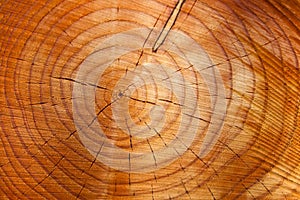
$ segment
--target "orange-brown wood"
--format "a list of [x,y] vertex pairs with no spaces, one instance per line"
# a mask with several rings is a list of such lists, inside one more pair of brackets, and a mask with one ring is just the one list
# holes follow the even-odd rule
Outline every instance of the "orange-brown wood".
[[[300,49],[300,2],[296,0],[283,1],[277,0],[113,0],[67,0],[42,1],[24,0],[1,0],[0,5],[0,139],[0,199],[213,199],[300,199],[300,73],[299,69]],[[137,152],[148,156],[136,159]]]

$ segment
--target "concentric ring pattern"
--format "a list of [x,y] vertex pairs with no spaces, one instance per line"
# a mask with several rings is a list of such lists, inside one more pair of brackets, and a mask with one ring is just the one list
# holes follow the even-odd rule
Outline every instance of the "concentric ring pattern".
[[101,0],[89,1],[69,0],[41,1],[0,1],[1,51],[0,85],[1,90],[0,129],[0,199],[7,199],[174,199],[300,199],[300,132],[299,128],[300,80],[299,64],[300,34],[300,2],[293,0],[286,2],[271,0],[232,1],[222,0],[184,1],[179,14],[164,42],[157,51],[152,48],[178,2],[162,0],[107,1]]

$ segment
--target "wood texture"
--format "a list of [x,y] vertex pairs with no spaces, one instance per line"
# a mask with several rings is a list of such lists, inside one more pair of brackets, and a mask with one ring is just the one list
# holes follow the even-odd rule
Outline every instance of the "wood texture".
[[[66,0],[40,1],[26,0],[0,0],[0,56],[0,199],[294,199],[300,199],[300,118],[299,114],[300,94],[300,73],[299,69],[300,47],[300,2],[296,0],[283,1],[277,0],[188,0],[182,1],[170,0],[112,0],[108,1]],[[118,155],[111,153],[107,162],[100,160],[106,156],[102,148],[107,140],[112,141],[114,146],[128,153],[129,158],[115,159]],[[134,160],[131,156],[143,152],[153,155],[132,167]],[[171,148],[163,157],[158,152],[163,148]],[[115,52],[131,49],[114,59]],[[90,73],[89,69],[103,69],[102,73]],[[144,46],[134,50],[133,45],[141,45],[141,40],[145,40]],[[103,48],[116,43],[114,51]],[[94,98],[83,96],[91,90]],[[105,68],[101,68],[110,58],[112,60]],[[171,49],[178,44],[180,51]],[[225,102],[221,100],[223,87]],[[91,116],[97,116],[91,121],[86,121]],[[176,88],[181,88],[182,92],[176,93]],[[175,145],[172,141],[184,141]],[[133,123],[126,126],[129,118]],[[184,41],[195,41],[191,45]],[[143,165],[141,171],[134,171]],[[129,163],[129,167],[123,167],[125,163]],[[135,128],[138,135],[133,135]],[[185,145],[191,140],[190,146]]]

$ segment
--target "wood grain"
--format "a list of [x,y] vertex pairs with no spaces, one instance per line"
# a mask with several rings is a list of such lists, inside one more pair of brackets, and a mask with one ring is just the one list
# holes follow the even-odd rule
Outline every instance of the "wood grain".
[[[275,0],[184,0],[132,0],[112,1],[64,0],[44,1],[22,0],[1,0],[0,5],[0,56],[0,199],[243,199],[300,199],[300,79],[299,63],[300,53],[300,2],[296,0],[285,1]],[[142,152],[151,155],[151,159],[143,160],[136,166],[153,165],[150,170],[141,172],[110,166],[102,160],[103,152],[99,147],[98,139],[100,131],[104,134],[103,138],[130,155]],[[146,43],[138,49],[132,50],[112,60],[100,74],[90,74],[85,66],[101,66],[113,56],[113,52],[135,45],[144,38]],[[151,137],[144,138],[126,133],[126,123],[121,118],[126,111],[133,123],[127,127],[129,132],[135,128],[143,133],[154,133]],[[129,40],[128,35],[121,40],[115,51],[100,48],[112,44],[115,36],[129,32],[134,39]],[[83,97],[74,95],[90,91],[94,92],[94,98],[86,99],[84,107],[76,107]],[[184,152],[162,156],[162,167],[157,152],[165,148]],[[200,70],[192,63],[193,58],[188,52],[195,53],[195,59],[202,58],[200,67],[209,66]],[[97,78],[95,82],[79,78],[82,68],[85,73]],[[86,64],[96,51],[101,52],[101,59]],[[82,135],[90,127],[94,135],[85,134],[91,145],[86,145]],[[191,139],[192,143],[187,147],[183,141],[179,147],[171,142]],[[139,86],[126,93],[125,86],[130,89],[128,82]],[[223,86],[226,104],[219,102]],[[149,30],[146,35],[141,32],[133,34],[132,30]],[[195,44],[183,46],[186,37]],[[162,86],[163,79],[174,87],[170,88]],[[157,68],[141,67],[153,62]],[[86,121],[88,115],[97,117],[92,121]],[[176,93],[176,87],[186,92]],[[196,135],[191,137],[191,130],[196,130]],[[99,129],[93,127],[94,121],[99,125]],[[201,148],[207,149],[206,153],[201,154]],[[146,83],[139,85],[134,79]],[[82,89],[81,93],[76,93],[76,88]],[[77,115],[82,121],[78,126]],[[179,131],[181,127],[186,127],[186,131]],[[221,120],[222,126],[214,125]],[[111,158],[119,157],[111,153]]]

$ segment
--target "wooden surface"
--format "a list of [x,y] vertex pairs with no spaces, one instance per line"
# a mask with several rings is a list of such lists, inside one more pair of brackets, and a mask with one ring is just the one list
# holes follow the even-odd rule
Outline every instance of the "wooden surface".
[[[277,0],[185,0],[112,0],[108,1],[64,0],[43,1],[23,0],[0,0],[0,63],[0,199],[195,199],[300,199],[300,74],[299,69],[300,47],[300,2],[296,0],[283,1]],[[138,153],[152,156],[139,160],[132,157]],[[119,158],[115,148],[130,156]],[[106,45],[115,45],[113,50],[105,49]],[[160,149],[169,149],[166,154],[160,154]],[[114,54],[120,50],[125,51],[120,55]]]

